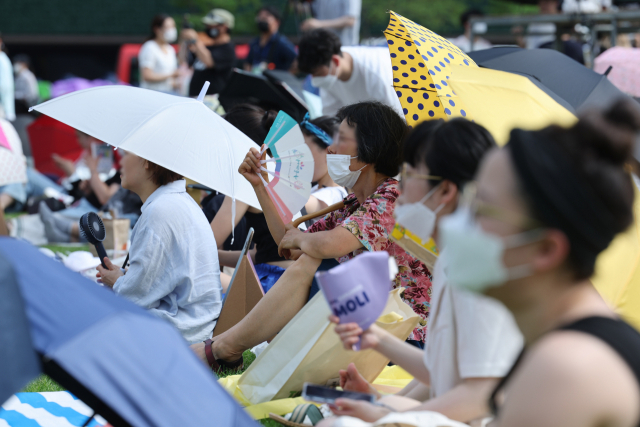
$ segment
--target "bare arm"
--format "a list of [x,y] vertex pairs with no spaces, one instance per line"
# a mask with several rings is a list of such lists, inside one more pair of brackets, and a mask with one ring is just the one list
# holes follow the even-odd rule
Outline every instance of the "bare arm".
[[216,65],[210,51],[206,47],[203,42],[199,39],[197,34],[195,30],[191,29],[183,29],[181,33],[181,37],[185,40],[190,40],[194,42],[192,44],[188,45],[188,49],[208,68],[212,68]]
[[2,209],[0,209],[0,236],[3,235],[8,236],[9,234],[7,226],[5,221],[4,214],[4,210]]
[[[223,203],[210,224],[215,238],[218,249],[221,249],[226,239],[230,236],[232,231],[230,226],[231,222],[232,198],[225,195]],[[249,205],[236,199],[236,216],[234,222],[234,227],[238,225],[238,224],[249,208]],[[235,266],[235,262],[234,264],[230,266]]]
[[264,215],[270,232],[276,244],[280,244],[280,243],[286,232],[286,226],[277,211],[263,184],[262,183],[254,188]]
[[307,214],[311,214],[319,211],[329,206],[325,203],[325,202],[318,199],[312,195],[309,198],[309,199],[305,205],[305,208],[307,212]]
[[220,266],[235,267],[238,261],[240,257],[241,251],[232,251],[218,250],[218,257]]
[[192,51],[201,62],[208,68],[212,68],[215,66],[215,62],[210,51],[206,47],[203,42],[196,38],[196,42],[193,45]]
[[490,395],[499,380],[498,378],[465,378],[463,382],[444,394],[435,398],[429,400],[417,407],[411,409],[411,411],[434,411],[442,414],[454,420],[466,422],[488,415],[490,411],[487,404]]
[[154,72],[153,70],[145,66],[142,70],[142,77],[144,81],[151,82],[160,82],[164,81],[169,78],[178,76],[178,71],[171,73],[163,74]]
[[279,245],[286,231],[286,228],[266,190],[260,176],[266,181],[268,180],[266,173],[261,173],[260,168],[260,160],[266,158],[266,151],[261,157],[258,149],[252,148],[239,168],[239,173],[242,174],[253,187],[263,212],[270,232],[275,242]]
[[287,227],[287,233],[283,237],[279,245],[279,253],[286,249],[298,249],[310,256],[315,258],[322,259],[337,258],[348,254],[362,247],[362,243],[349,231],[342,227],[337,227],[333,230],[310,233],[305,233],[292,227]]
[[321,28],[332,29],[341,29],[347,27],[353,27],[356,21],[355,17],[347,15],[341,17],[333,19],[325,20],[320,20],[313,18],[308,19],[304,21],[301,25],[301,29],[304,31],[309,31],[315,29]]

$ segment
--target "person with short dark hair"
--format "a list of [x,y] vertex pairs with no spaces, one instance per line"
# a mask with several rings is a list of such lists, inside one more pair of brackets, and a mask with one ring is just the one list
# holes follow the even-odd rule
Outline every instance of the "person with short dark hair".
[[192,198],[186,193],[186,182],[179,174],[130,153],[126,153],[121,160],[121,178],[123,187],[138,195],[143,202],[142,213],[132,232],[129,256],[129,269],[125,272],[105,257],[104,261],[108,268],[98,266],[98,276],[104,285],[113,288],[114,292],[148,310],[153,314],[172,323],[188,343],[195,343],[211,337],[214,327],[222,306],[219,264],[214,236],[202,211]]
[[181,36],[183,43],[181,49],[187,50],[187,61],[194,71],[190,83],[188,93],[190,97],[198,96],[206,81],[211,82],[206,94],[217,94],[225,87],[233,71],[236,61],[235,47],[231,40],[230,34],[235,25],[235,17],[229,11],[222,9],[212,9],[202,20],[206,27],[206,37],[200,37],[194,29],[182,29]]
[[203,345],[192,346],[195,352],[215,370],[224,367],[240,367],[242,351],[273,337],[295,316],[308,300],[314,274],[324,259],[333,259],[343,263],[367,251],[386,251],[395,258],[399,271],[392,283],[394,288],[403,288],[402,298],[421,318],[418,326],[408,338],[421,346],[426,337],[426,328],[431,290],[431,274],[425,264],[408,253],[389,238],[395,223],[393,216],[396,201],[399,195],[398,181],[392,177],[399,173],[402,160],[402,146],[407,127],[404,121],[392,108],[377,102],[363,102],[342,108],[337,116],[341,122],[336,140],[330,147],[327,156],[329,174],[334,182],[351,190],[344,207],[328,214],[305,232],[284,224],[266,190],[260,175],[261,155],[255,148],[248,153],[239,171],[253,186],[274,239],[279,245],[279,251],[287,258],[297,260],[284,273],[269,292],[240,323],[216,338],[215,342],[208,341]]
[[491,43],[479,36],[487,32],[487,28],[486,23],[479,22],[474,25],[473,30],[474,36],[473,49],[471,46],[471,28],[470,19],[473,17],[480,17],[485,16],[483,12],[477,9],[469,9],[460,16],[460,23],[464,30],[464,33],[456,38],[450,39],[450,41],[464,52],[469,52],[479,50],[488,49],[492,47]]
[[331,31],[339,37],[343,46],[354,46],[359,44],[359,38],[362,4],[362,0],[314,0],[311,5],[311,9],[315,17],[304,20],[300,27],[302,31],[310,31],[316,29],[323,29]]
[[283,35],[279,31],[282,18],[280,12],[272,6],[264,6],[258,10],[256,18],[256,24],[260,35],[253,40],[250,44],[250,50],[245,62],[244,68],[249,71],[252,70],[259,73],[265,70],[283,70],[288,71],[294,69],[294,64],[297,56],[294,45]]
[[311,84],[319,89],[323,107],[323,115],[334,116],[342,107],[364,101],[377,101],[392,107],[400,116],[404,117],[402,108],[393,86],[393,79],[391,59],[387,47],[342,47],[340,40],[335,34],[325,29],[318,29],[305,34],[299,43],[298,70],[312,75]]
[[[372,421],[388,414],[390,408],[399,411],[431,411],[441,413],[453,420],[467,422],[481,417],[488,413],[486,394],[509,369],[522,347],[522,337],[512,316],[505,307],[490,298],[455,289],[447,283],[447,248],[441,248],[438,225],[459,206],[464,186],[473,180],[483,157],[496,146],[491,134],[480,125],[462,118],[445,121],[441,119],[422,122],[414,128],[404,144],[404,162],[401,178],[401,192],[395,211],[396,223],[423,241],[433,238],[438,245],[439,255],[433,270],[433,283],[429,317],[429,329],[424,351],[419,351],[374,325],[364,331],[355,323],[338,324],[335,329],[346,349],[352,348],[354,342],[360,340],[362,349],[372,348],[410,373],[415,379],[395,395],[383,396],[363,378],[352,363],[340,372],[340,385],[344,390],[375,394],[378,398],[379,407],[366,402],[341,401],[336,413]],[[324,420],[323,427],[333,424],[349,425],[344,419]],[[332,322],[339,323],[339,318],[333,317]]]

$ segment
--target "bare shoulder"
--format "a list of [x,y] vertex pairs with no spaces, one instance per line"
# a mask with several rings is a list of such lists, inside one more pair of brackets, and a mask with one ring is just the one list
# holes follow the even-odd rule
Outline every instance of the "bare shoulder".
[[506,398],[498,426],[532,426],[536,425],[555,426],[596,426],[635,427],[640,419],[640,388],[634,374],[624,360],[608,345],[596,337],[576,331],[558,331],[545,336],[528,351],[506,389]]

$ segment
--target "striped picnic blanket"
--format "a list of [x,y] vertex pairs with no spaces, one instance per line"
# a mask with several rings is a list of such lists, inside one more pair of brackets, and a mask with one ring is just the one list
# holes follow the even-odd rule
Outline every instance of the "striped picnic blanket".
[[[63,391],[61,392],[24,393],[18,393],[5,402],[0,409],[0,427],[82,427],[93,414],[93,410],[69,392]],[[88,425],[90,427],[99,427],[109,425],[101,416],[97,415]]]

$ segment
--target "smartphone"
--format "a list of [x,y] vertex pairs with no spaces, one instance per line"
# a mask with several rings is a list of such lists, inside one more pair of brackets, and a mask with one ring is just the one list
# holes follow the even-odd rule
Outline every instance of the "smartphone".
[[337,398],[344,398],[367,401],[373,403],[375,402],[375,395],[349,391],[340,391],[336,389],[321,386],[309,383],[305,383],[303,387],[302,396],[305,400],[320,403],[324,403],[333,404]]

